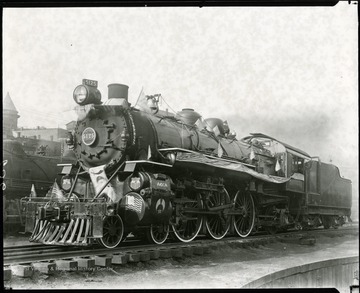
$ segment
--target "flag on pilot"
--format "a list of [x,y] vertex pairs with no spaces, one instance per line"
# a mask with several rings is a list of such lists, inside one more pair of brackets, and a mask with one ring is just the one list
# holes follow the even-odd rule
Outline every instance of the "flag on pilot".
[[30,197],[37,197],[37,196],[34,184],[32,184],[31,188]]
[[56,179],[51,189],[50,198],[52,199],[65,200],[66,200],[66,198],[56,182]]

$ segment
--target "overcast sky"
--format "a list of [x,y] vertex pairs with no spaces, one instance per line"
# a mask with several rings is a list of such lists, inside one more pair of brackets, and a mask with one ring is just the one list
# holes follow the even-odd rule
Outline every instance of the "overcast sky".
[[30,127],[40,126],[65,128],[65,124],[75,118],[72,110],[75,105],[72,96],[73,89],[85,78],[97,80],[103,99],[107,99],[107,85],[111,83],[123,83],[129,85],[129,99],[134,105],[142,87],[146,94],[161,93],[172,109],[179,111],[183,108],[193,108],[205,118],[218,117],[228,121],[231,129],[237,132],[239,139],[251,132],[262,132],[302,149],[312,155],[320,155],[325,162],[331,160],[340,167],[341,173],[357,182],[358,171],[358,72],[357,5],[349,5],[346,0],[333,7],[263,7],[181,8],[105,8],[3,9],[3,97],[9,93],[20,115],[19,126]]

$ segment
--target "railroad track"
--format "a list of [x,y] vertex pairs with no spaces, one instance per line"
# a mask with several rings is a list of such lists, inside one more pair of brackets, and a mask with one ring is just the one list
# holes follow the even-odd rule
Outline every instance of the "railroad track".
[[[353,225],[330,230],[318,229],[303,231],[290,231],[273,235],[262,233],[245,238],[234,237],[230,237],[220,240],[214,240],[203,237],[189,243],[177,242],[170,242],[159,245],[154,245],[144,244],[140,241],[135,239],[130,239],[122,243],[122,246],[110,250],[105,248],[93,247],[55,246],[47,246],[40,244],[36,244],[20,246],[4,247],[3,254],[3,262],[4,266],[19,264],[26,264],[45,261],[53,262],[57,260],[70,259],[74,258],[102,256],[103,257],[111,257],[114,255],[123,255],[127,256],[134,255],[141,257],[141,254],[150,254],[155,251],[161,258],[161,253],[167,258],[177,254],[180,255],[182,249],[194,249],[198,251],[207,250],[215,246],[220,246],[226,244],[231,244],[237,246],[245,246],[263,244],[287,238],[299,239],[314,238],[318,233],[335,235],[339,233],[357,234],[358,230],[358,225]],[[143,257],[147,259],[150,257]]]

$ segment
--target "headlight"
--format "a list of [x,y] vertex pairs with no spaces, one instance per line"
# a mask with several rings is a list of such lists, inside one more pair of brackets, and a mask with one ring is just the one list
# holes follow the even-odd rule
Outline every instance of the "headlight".
[[97,88],[97,81],[95,81],[84,79],[82,84],[76,87],[73,93],[73,97],[76,103],[80,105],[95,104],[100,104],[101,102],[101,94],[99,90]]
[[73,94],[74,99],[76,103],[81,104],[85,101],[88,96],[88,92],[86,87],[82,85],[80,85],[76,87]]

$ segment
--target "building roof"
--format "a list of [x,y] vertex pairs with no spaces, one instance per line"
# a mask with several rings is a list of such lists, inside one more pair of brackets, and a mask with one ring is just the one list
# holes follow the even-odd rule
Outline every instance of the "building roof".
[[7,92],[7,94],[4,100],[3,106],[3,110],[8,110],[18,112],[9,94],[9,92]]
[[38,127],[30,128],[20,127],[20,128],[16,130],[19,131],[35,131],[42,130],[46,131],[51,130],[60,130],[67,131],[66,129],[58,127],[47,128],[45,127]]
[[68,125],[76,123],[78,121],[73,120],[69,122],[64,125]]

